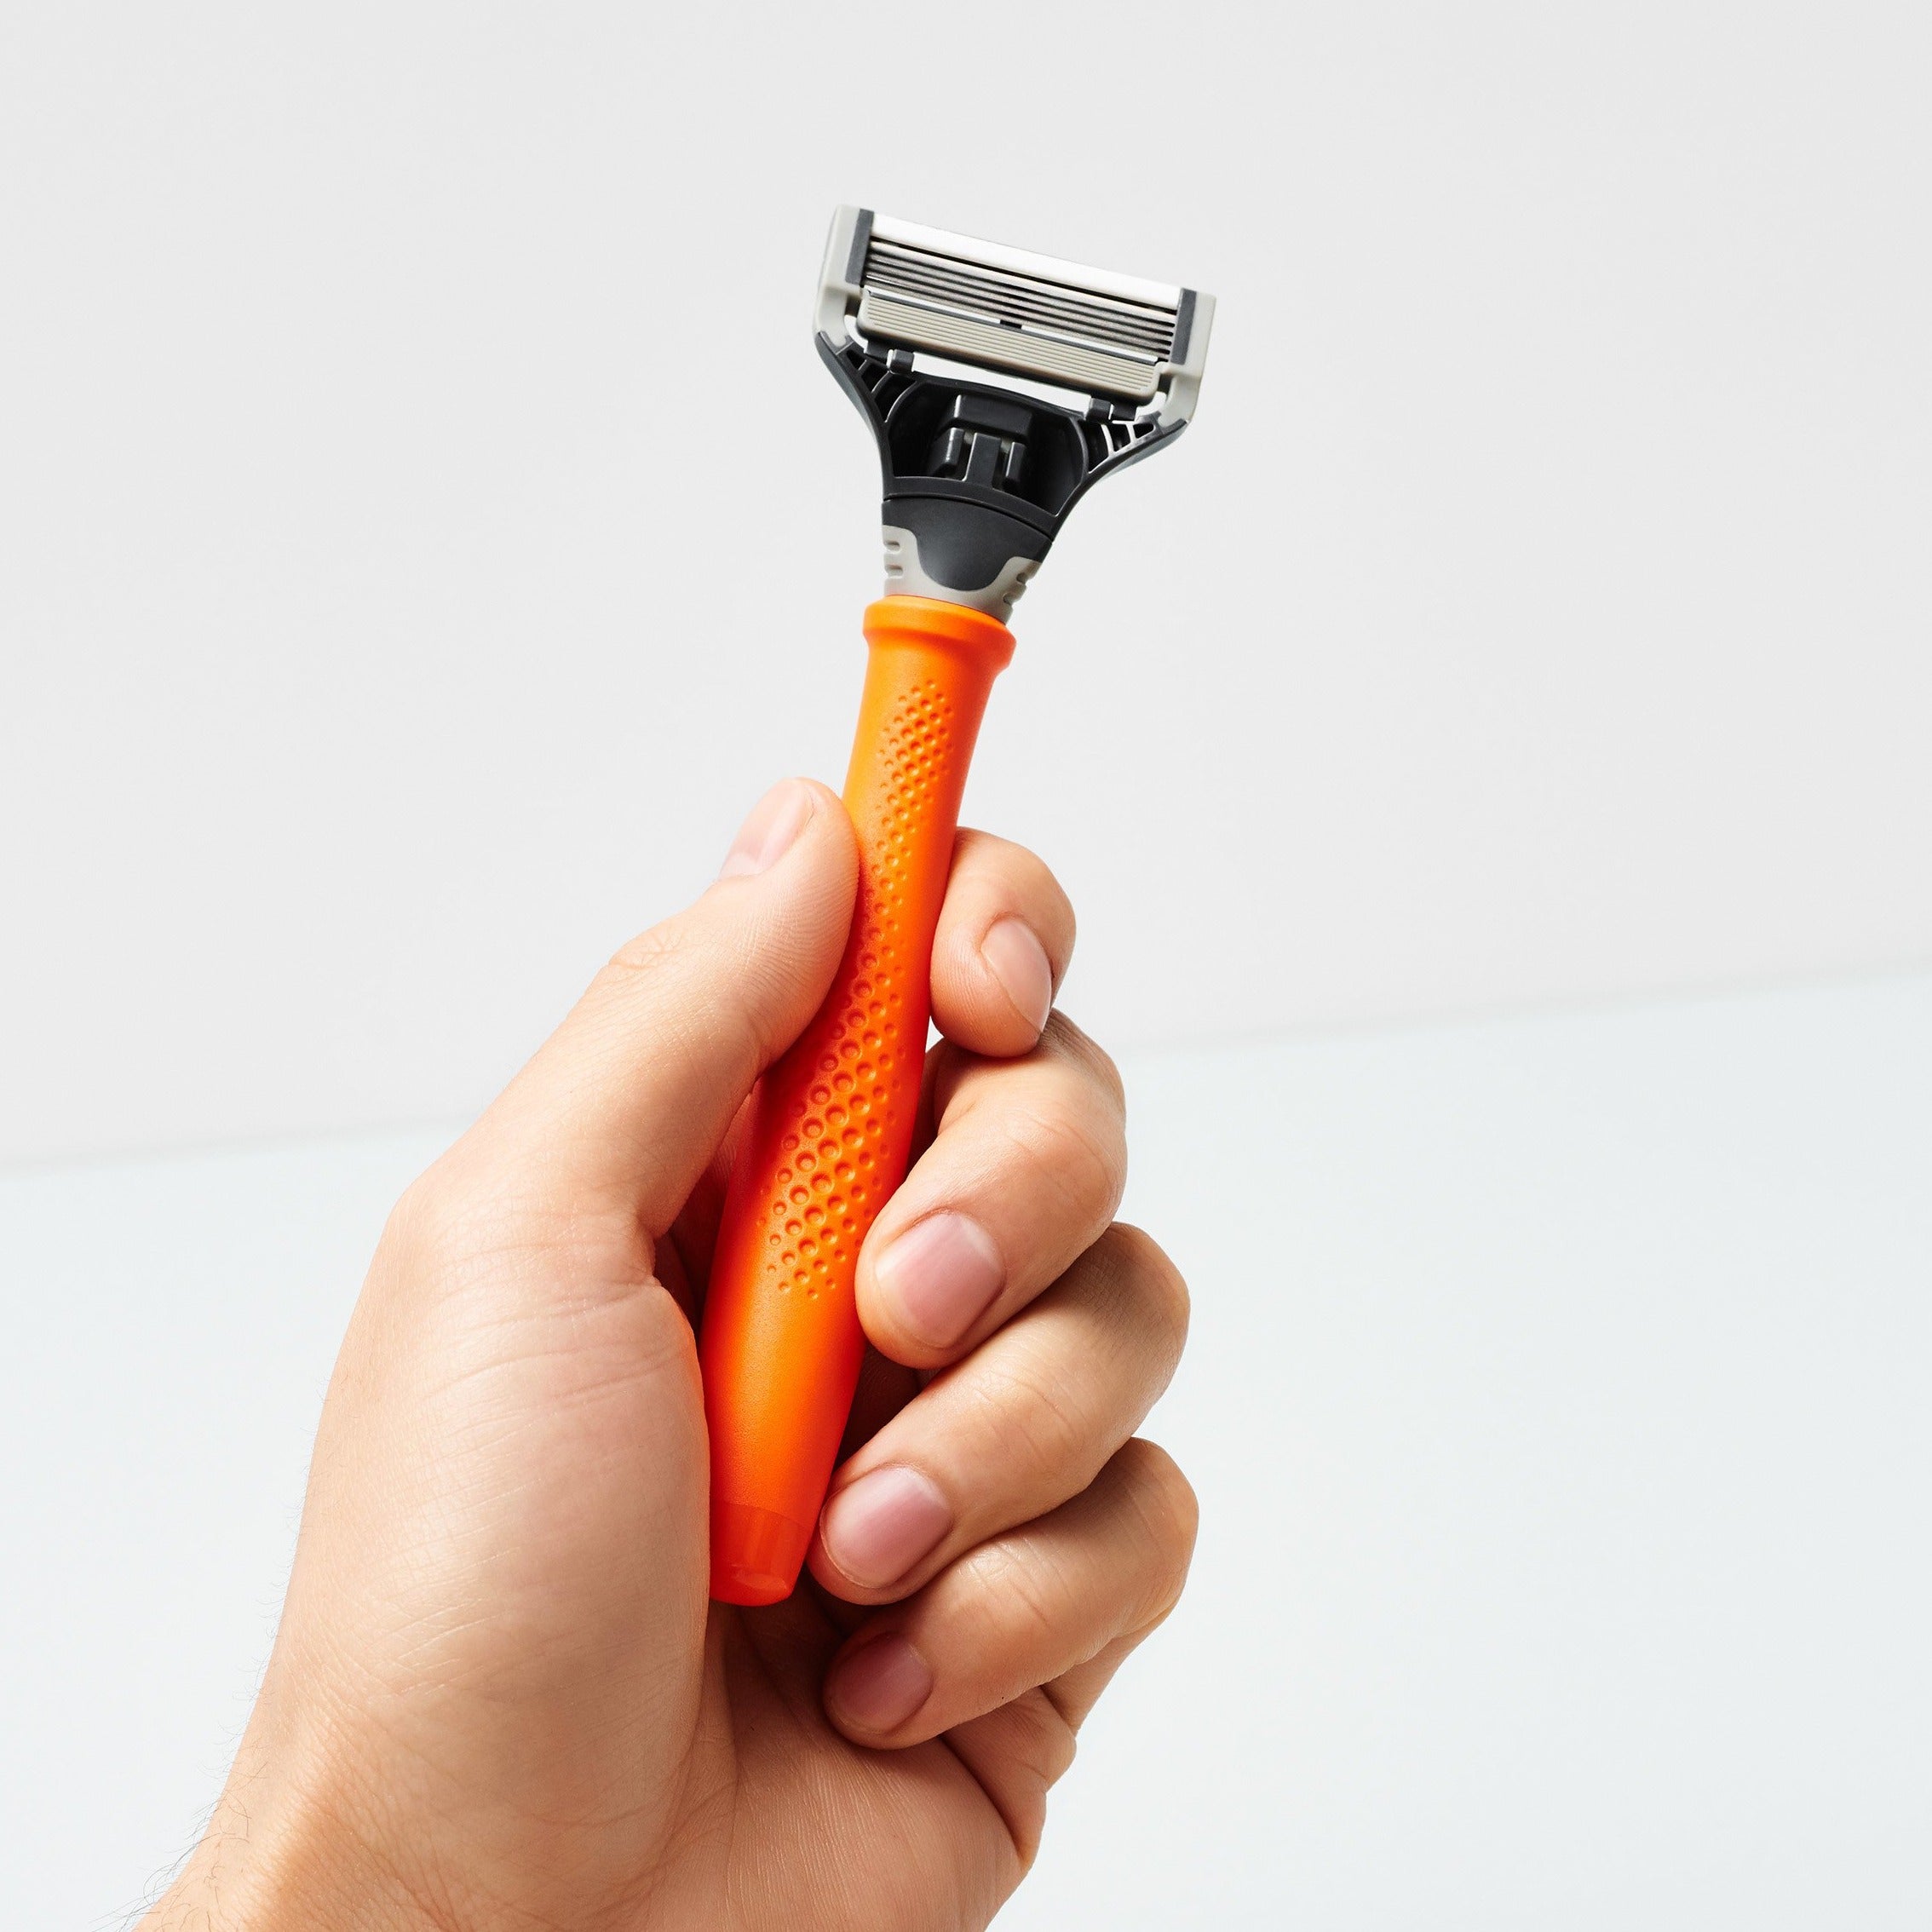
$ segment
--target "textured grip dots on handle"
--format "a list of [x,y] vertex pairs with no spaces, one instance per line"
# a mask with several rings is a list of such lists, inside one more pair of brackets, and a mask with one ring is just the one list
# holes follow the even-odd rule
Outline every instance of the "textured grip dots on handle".
[[711,1453],[712,1594],[727,1601],[758,1604],[789,1594],[808,1543],[847,1418],[864,1347],[853,1291],[859,1250],[871,1223],[904,1176],[914,1130],[928,1029],[929,961],[967,771],[992,680],[1010,658],[1012,637],[996,620],[957,605],[896,596],[869,607],[865,627],[871,653],[844,797],[860,850],[853,930],[825,1002],[802,1036],[760,1083],[737,1156],[708,1286],[701,1348]]
[[899,696],[877,750],[881,775],[877,849],[868,859],[848,952],[830,1001],[804,1037],[813,1080],[791,1099],[765,1214],[766,1246],[779,1256],[773,1285],[780,1293],[801,1290],[810,1300],[837,1288],[839,1271],[855,1265],[858,1245],[900,1178],[889,1155],[911,1136],[911,1123],[900,1115],[916,1104],[923,1057],[930,932],[922,932],[911,878],[921,860],[921,835],[943,785],[953,745],[952,703],[940,683],[926,678]]

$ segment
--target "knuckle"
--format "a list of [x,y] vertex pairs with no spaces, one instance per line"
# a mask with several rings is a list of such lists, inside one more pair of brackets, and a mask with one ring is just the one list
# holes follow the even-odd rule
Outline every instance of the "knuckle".
[[450,1254],[461,1249],[474,1237],[476,1218],[473,1190],[457,1172],[454,1152],[441,1158],[405,1188],[391,1210],[381,1239],[382,1248],[413,1261]]
[[1050,1372],[1035,1375],[1014,1366],[978,1385],[976,1394],[983,1407],[989,1444],[997,1446],[1002,1461],[1019,1463],[1030,1471],[1058,1475],[1071,1469],[1091,1470],[1096,1463],[1090,1440],[1092,1428],[1078,1403],[1065,1394]]
[[1191,1295],[1184,1277],[1164,1249],[1143,1230],[1132,1224],[1116,1222],[1106,1231],[1100,1242],[1111,1272],[1124,1283],[1134,1304],[1147,1317],[1170,1360],[1177,1360],[1184,1346],[1191,1320]]
[[1050,906],[1061,931],[1061,942],[1067,952],[1071,952],[1077,939],[1077,916],[1071,898],[1054,871],[1045,862],[1036,858],[1041,890]]
[[618,949],[598,977],[589,1003],[593,1025],[615,1035],[647,1024],[653,1058],[690,1074],[709,1064],[722,1047],[735,1056],[721,1077],[748,1084],[780,1044],[769,1038],[770,1022],[754,989],[756,962],[744,951],[681,914],[639,934]]
[[962,826],[957,833],[953,870],[957,872],[970,868],[1005,874],[1008,882],[1026,897],[1051,896],[1064,901],[1066,895],[1050,866],[1031,847],[979,828]]
[[942,1037],[928,1051],[925,1072],[931,1111],[935,1120],[949,1114],[969,1076],[985,1062],[953,1042]]
[[998,1711],[1002,1767],[1000,1809],[1023,1871],[1029,1870],[1038,1851],[1046,1820],[1048,1793],[1072,1764],[1077,1749],[1076,1734],[1043,1688],[1035,1688],[1015,1699]]
[[1057,1007],[1050,1016],[1042,1043],[1044,1048],[1072,1064],[1101,1088],[1111,1099],[1117,1112],[1125,1114],[1124,1084],[1114,1059]]
[[629,1279],[650,1268],[647,1251],[633,1216],[612,1216],[544,1188],[497,1152],[474,1147],[466,1137],[406,1187],[390,1211],[377,1247],[387,1275],[435,1292],[454,1291],[495,1277],[505,1265],[522,1266],[538,1256],[579,1267],[589,1276]]
[[451,1283],[465,1276],[473,1261],[508,1246],[502,1227],[503,1213],[487,1191],[481,1200],[477,1189],[433,1169],[407,1188],[391,1212],[380,1247],[405,1278],[425,1283]]
[[676,920],[666,920],[628,940],[612,956],[601,976],[620,982],[641,975],[649,975],[681,959],[687,950],[687,940]]
[[1077,1735],[1042,1687],[1015,1700],[1015,1708],[1026,1713],[1025,1764],[1049,1788],[1061,1779],[1073,1763],[1078,1747]]
[[1044,1549],[1029,1548],[1024,1551],[1010,1539],[1000,1538],[980,1545],[957,1565],[971,1584],[971,1596],[984,1606],[997,1606],[998,1619],[1008,1647],[1015,1655],[1027,1657],[1051,1655],[1061,1639],[1069,1592],[1061,1566]]
[[1109,1215],[1119,1199],[1126,1177],[1126,1150],[1118,1120],[1073,1101],[1015,1113],[1009,1130],[1026,1157],[1051,1180],[1055,1190],[1074,1211],[1088,1216]]
[[1039,935],[1061,964],[1071,952],[1076,934],[1075,914],[1068,895],[1050,866],[1029,848],[1013,844],[1007,848],[1015,895],[1039,930]]
[[1192,1485],[1167,1452],[1144,1438],[1134,1438],[1116,1454],[1115,1461],[1136,1527],[1136,1538],[1146,1557],[1148,1621],[1157,1621],[1174,1607],[1185,1582],[1199,1527],[1199,1501]]
[[378,1243],[378,1255],[388,1256],[409,1256],[423,1251],[433,1240],[430,1232],[437,1209],[433,1198],[434,1168],[408,1184],[388,1212]]

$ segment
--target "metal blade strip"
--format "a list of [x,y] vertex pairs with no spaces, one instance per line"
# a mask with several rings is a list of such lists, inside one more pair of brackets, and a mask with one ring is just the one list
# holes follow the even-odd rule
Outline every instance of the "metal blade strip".
[[1066,287],[874,238],[865,254],[865,285],[964,308],[992,319],[1039,324],[1092,342],[1164,359],[1172,350],[1176,312]]
[[861,333],[977,363],[1008,369],[1081,391],[1146,402],[1158,393],[1158,359],[1071,342],[1028,330],[1009,327],[901,298],[877,287],[865,289],[855,319]]

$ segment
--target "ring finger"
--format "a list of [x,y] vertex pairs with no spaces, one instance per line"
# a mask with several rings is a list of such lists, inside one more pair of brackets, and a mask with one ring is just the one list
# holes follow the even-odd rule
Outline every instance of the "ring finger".
[[1116,1224],[1049,1290],[963,1361],[934,1378],[856,1452],[835,1478],[810,1557],[814,1575],[832,1593],[854,1602],[878,1603],[906,1597],[949,1562],[992,1536],[1045,1514],[1084,1490],[1138,1425],[1173,1375],[1188,1325],[1187,1288],[1162,1250],[1139,1230]]
[[1047,1516],[976,1547],[906,1603],[877,1613],[850,1638],[828,1673],[825,1705],[832,1721],[854,1741],[893,1749],[921,1742],[992,1711],[1151,1630],[1172,1607],[1185,1579],[1197,1522],[1193,1492],[1165,1452],[1137,1439],[1123,1446],[1089,1489]]

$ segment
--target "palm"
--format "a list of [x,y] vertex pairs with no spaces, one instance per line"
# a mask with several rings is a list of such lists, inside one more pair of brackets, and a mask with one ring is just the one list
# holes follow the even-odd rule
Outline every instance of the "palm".
[[[396,1251],[387,1242],[346,1343],[321,1432],[278,1660],[302,1670],[346,1639],[380,1669],[344,1692],[380,1714],[373,1785],[466,1797],[419,1847],[428,1891],[458,1886],[519,1912],[635,1929],[690,1923],[860,1929],[982,1924],[1021,1873],[1021,1860],[986,1790],[944,1738],[893,1752],[855,1747],[828,1723],[819,1701],[827,1663],[863,1613],[804,1578],[791,1600],[756,1612],[706,1603],[704,1427],[693,1322],[721,1191],[714,1170],[654,1249],[628,1219],[576,1223],[568,1239],[507,1245],[467,1225],[428,1302],[417,1300],[408,1216]],[[392,1383],[412,1386],[406,1424],[425,1452],[408,1460],[416,1481],[384,1488],[376,1516],[348,1499],[371,1492],[365,1457],[380,1441]],[[862,1377],[848,1442],[864,1440],[911,1397],[919,1377],[873,1354]],[[336,1588],[349,1574],[366,1579],[353,1599]]]
[[684,1821],[674,1891],[729,1900],[734,1918],[751,1926],[784,1923],[801,1928],[935,1928],[983,1924],[1019,1874],[1018,1857],[986,1793],[943,1739],[893,1753],[863,1751],[842,1738],[822,1716],[819,1695],[825,1666],[843,1633],[810,1585],[785,1604],[751,1613],[714,1605],[708,1634],[699,1728],[690,1764],[695,1790],[716,1794]]
[[[828,1594],[808,1574],[788,1601],[755,1612],[713,1602],[709,1609],[696,1728],[686,1768],[696,1799],[671,1835],[679,1870],[667,1876],[673,1890],[728,1900],[734,1913],[751,1926],[783,1923],[801,1928],[940,1927],[983,1923],[1021,1873],[1020,1856],[992,1800],[944,1738],[896,1752],[866,1751],[842,1737],[825,1718],[819,1697],[828,1661],[864,1613]],[[722,1194],[722,1168],[703,1183],[658,1253],[659,1277],[695,1320]],[[844,1452],[873,1435],[917,1390],[920,1377],[869,1350]],[[800,1873],[814,1875],[808,1895],[801,1895]]]

